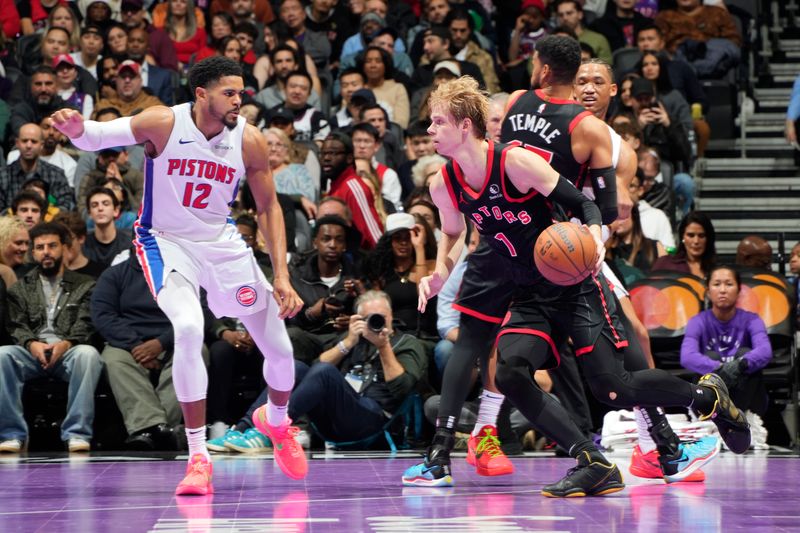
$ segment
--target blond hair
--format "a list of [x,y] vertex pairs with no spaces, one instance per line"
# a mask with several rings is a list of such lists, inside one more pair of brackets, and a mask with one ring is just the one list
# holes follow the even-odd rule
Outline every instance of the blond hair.
[[475,79],[469,76],[463,76],[459,78],[441,83],[430,95],[428,103],[431,111],[436,107],[441,107],[452,115],[458,124],[466,119],[471,119],[474,135],[481,139],[485,137],[486,127],[489,114],[489,104],[488,93],[479,89],[479,85]]
[[269,134],[275,135],[279,140],[280,142],[284,144],[287,149],[287,152],[285,157],[283,163],[288,164],[292,162],[292,152],[294,145],[292,141],[285,132],[278,128],[274,127],[270,127],[264,131],[264,135]]
[[13,240],[15,235],[21,230],[25,230],[27,233],[27,228],[19,217],[15,216],[5,216],[0,218],[0,264],[5,264],[2,257],[2,253]]

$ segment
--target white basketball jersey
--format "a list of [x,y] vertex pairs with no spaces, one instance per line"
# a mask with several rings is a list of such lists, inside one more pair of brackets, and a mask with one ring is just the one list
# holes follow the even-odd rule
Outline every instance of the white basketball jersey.
[[234,129],[224,128],[220,134],[208,140],[196,126],[191,115],[192,103],[186,103],[171,107],[174,114],[174,124],[168,141],[161,154],[153,159],[145,158],[144,195],[137,223],[137,232],[144,230],[156,235],[168,237],[172,235],[193,241],[213,241],[222,238],[232,222],[230,218],[230,206],[236,197],[240,180],[246,175],[242,155],[243,137],[246,121],[241,115]]

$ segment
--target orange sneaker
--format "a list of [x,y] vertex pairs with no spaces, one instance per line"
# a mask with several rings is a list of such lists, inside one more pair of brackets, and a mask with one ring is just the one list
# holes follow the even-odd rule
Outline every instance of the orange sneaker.
[[252,420],[258,430],[269,438],[272,443],[275,460],[283,472],[292,479],[301,479],[306,476],[308,469],[306,457],[302,447],[295,438],[299,431],[297,427],[291,426],[291,420],[287,419],[281,426],[270,426],[267,420],[267,407],[265,405],[260,407],[253,413]]
[[466,459],[469,465],[475,466],[478,474],[485,476],[497,476],[511,474],[514,472],[514,466],[504,453],[500,447],[500,442],[497,436],[497,430],[495,426],[486,425],[481,428],[478,436],[471,436],[468,440],[468,453]]
[[202,495],[213,494],[214,490],[211,481],[213,469],[213,465],[203,454],[197,453],[192,456],[187,467],[185,476],[176,489],[175,495]]
[[[632,455],[629,470],[632,475],[643,478],[652,479],[663,479],[664,475],[659,462],[659,454],[657,450],[652,450],[644,455],[637,444]],[[705,480],[705,473],[701,470],[696,470],[681,481],[690,482],[701,482]]]

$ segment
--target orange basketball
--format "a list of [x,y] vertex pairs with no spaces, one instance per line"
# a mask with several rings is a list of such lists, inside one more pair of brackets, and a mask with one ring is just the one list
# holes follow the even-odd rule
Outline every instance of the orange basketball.
[[537,268],[547,280],[557,285],[566,286],[574,285],[585,279],[592,271],[595,263],[596,245],[592,235],[585,226],[580,226],[571,222],[561,222],[550,226],[542,232],[535,243],[534,252],[534,260]]

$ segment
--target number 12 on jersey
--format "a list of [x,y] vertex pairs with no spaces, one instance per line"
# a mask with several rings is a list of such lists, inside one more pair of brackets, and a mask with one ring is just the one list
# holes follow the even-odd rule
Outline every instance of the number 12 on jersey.
[[502,232],[498,232],[500,233],[495,234],[494,238],[499,241],[503,243],[507,248],[511,257],[517,257],[517,252],[515,248],[508,238]]
[[188,181],[185,186],[182,204],[185,207],[189,207],[197,209],[204,209],[208,207],[208,203],[207,198],[210,194],[212,189],[211,185],[206,183],[195,184]]

